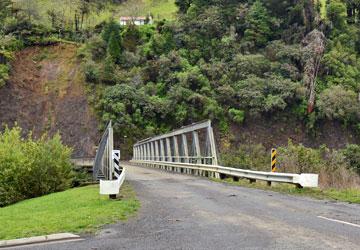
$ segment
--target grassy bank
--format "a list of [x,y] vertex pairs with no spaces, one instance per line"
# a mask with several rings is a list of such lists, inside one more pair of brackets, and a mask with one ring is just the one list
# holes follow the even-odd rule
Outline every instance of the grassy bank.
[[360,203],[360,189],[330,189],[308,188],[304,188],[300,189],[295,187],[294,185],[277,183],[273,183],[271,187],[267,186],[266,182],[249,183],[249,181],[244,179],[240,179],[239,181],[235,181],[230,178],[222,180],[212,178],[212,180],[217,182],[228,183],[232,185],[236,185],[251,188],[255,188],[265,190],[269,190],[273,191],[287,194],[303,196],[307,196],[318,199],[323,199],[340,201],[354,203]]
[[139,204],[135,197],[135,194],[131,187],[125,183],[121,191],[120,198],[116,200],[111,200],[106,196],[100,196],[98,185],[84,187],[72,189],[62,192],[56,193],[41,197],[27,200],[4,208],[0,208],[0,240],[34,236],[61,232],[88,233],[93,232],[101,226],[107,224],[126,219],[137,211]]

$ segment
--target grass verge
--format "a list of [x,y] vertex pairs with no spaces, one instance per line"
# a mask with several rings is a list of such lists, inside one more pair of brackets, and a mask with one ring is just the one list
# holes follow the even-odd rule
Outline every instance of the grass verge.
[[62,232],[85,233],[92,233],[101,226],[121,220],[125,220],[131,215],[135,213],[139,207],[139,202],[135,197],[135,192],[126,182],[122,187],[119,199],[111,200],[106,196],[99,196],[99,186],[95,185],[72,189],[65,191],[23,201],[13,205],[2,208],[0,208],[0,240],[28,237]]
[[212,178],[210,179],[216,182],[229,183],[229,184],[241,186],[251,188],[255,188],[265,190],[269,190],[282,193],[303,196],[307,196],[318,199],[324,199],[340,201],[352,203],[356,203],[360,204],[360,189],[331,189],[309,188],[297,188],[293,185],[289,184],[277,183],[272,183],[271,187],[267,186],[266,182],[259,181],[255,183],[249,183],[249,181],[244,179],[240,179],[239,181],[234,181],[231,177],[223,180]]

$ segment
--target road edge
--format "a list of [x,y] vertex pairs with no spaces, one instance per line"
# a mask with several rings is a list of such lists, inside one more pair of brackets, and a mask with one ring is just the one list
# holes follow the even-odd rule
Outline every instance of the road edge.
[[28,245],[46,243],[50,242],[54,242],[70,240],[81,240],[81,236],[70,233],[59,233],[57,234],[52,234],[48,235],[31,237],[27,238],[23,238],[8,240],[4,240],[0,241],[0,249],[5,248]]

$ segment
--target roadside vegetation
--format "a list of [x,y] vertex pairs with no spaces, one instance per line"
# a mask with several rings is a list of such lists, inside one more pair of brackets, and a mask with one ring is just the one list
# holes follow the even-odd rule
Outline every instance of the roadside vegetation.
[[[320,136],[323,123],[340,124],[349,131],[353,142],[342,148],[338,146],[313,148],[290,142],[286,145],[278,145],[280,170],[286,172],[311,172],[320,174],[320,184],[323,189],[338,189],[359,188],[360,94],[360,32],[359,28],[360,8],[356,1],[334,0],[304,1],[260,0],[226,1],[175,0],[177,14],[164,20],[159,16],[154,25],[134,26],[120,26],[117,19],[118,15],[146,12],[157,8],[162,12],[172,13],[175,9],[171,1],[161,4],[144,0],[144,9],[132,4],[134,0],[126,1],[117,7],[126,6],[126,12],[117,9],[115,1],[75,1],[73,5],[65,4],[71,14],[63,14],[49,4],[24,5],[16,10],[9,0],[0,2],[0,85],[5,83],[9,76],[10,63],[16,50],[36,44],[47,45],[61,41],[77,43],[82,46],[78,51],[88,88],[89,98],[103,124],[112,119],[116,135],[127,148],[123,149],[125,155],[130,155],[131,145],[137,140],[165,132],[204,119],[212,119],[215,125],[223,165],[263,170],[269,170],[269,148],[246,141],[233,141],[231,137],[233,127],[240,128],[249,120],[259,117],[266,121],[281,114],[292,117],[303,126],[304,133],[310,136]],[[283,127],[290,126],[284,122]]]
[[[325,145],[317,149],[306,147],[302,145],[296,145],[290,140],[287,145],[278,148],[277,161],[277,172],[298,173],[319,173],[319,184],[322,189],[331,188],[344,189],[353,188],[360,188],[360,146],[353,144],[349,145],[345,148],[340,150],[332,149],[327,148]],[[270,153],[261,144],[257,145],[248,144],[250,145],[241,145],[237,148],[221,155],[221,164],[225,166],[245,169],[249,169],[263,171],[270,171]]]
[[136,212],[139,207],[139,202],[135,199],[135,194],[131,187],[126,183],[122,187],[119,198],[111,201],[108,197],[99,195],[99,189],[98,185],[76,188],[20,202],[0,209],[0,219],[1,223],[0,232],[0,240],[36,236],[62,232],[85,233],[93,233],[103,225],[119,221],[123,221]]
[[55,192],[59,192],[71,187],[73,175],[72,169],[72,165],[70,161],[71,149],[63,145],[58,134],[51,138],[47,138],[46,135],[37,140],[31,139],[31,134],[25,139],[22,138],[21,129],[15,126],[13,129],[6,128],[4,132],[0,134],[0,207],[8,205],[19,201],[44,195]]

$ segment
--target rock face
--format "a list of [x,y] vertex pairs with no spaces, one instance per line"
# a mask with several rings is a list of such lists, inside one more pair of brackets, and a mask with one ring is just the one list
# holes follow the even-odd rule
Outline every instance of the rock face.
[[73,157],[88,157],[94,155],[94,147],[99,140],[98,123],[94,114],[88,104],[85,88],[85,83],[76,54],[77,47],[74,45],[59,44],[59,45],[44,47],[33,47],[27,48],[17,53],[16,58],[12,64],[11,75],[10,79],[6,85],[0,89],[0,116],[1,130],[4,125],[12,126],[16,123],[24,129],[24,134],[32,131],[34,137],[39,137],[45,133],[52,135],[58,131],[61,135],[64,143],[74,148]]

